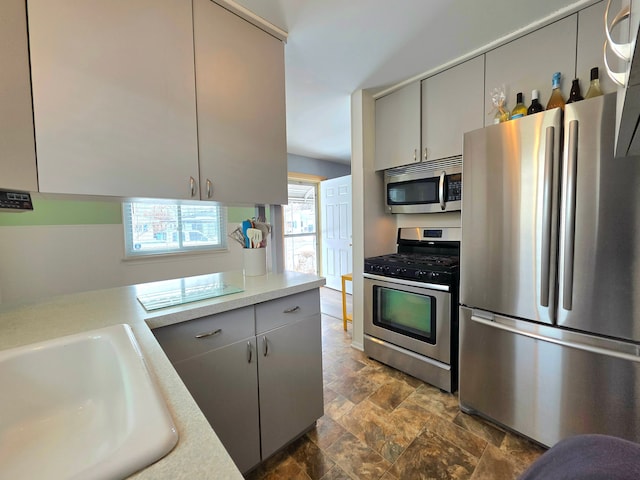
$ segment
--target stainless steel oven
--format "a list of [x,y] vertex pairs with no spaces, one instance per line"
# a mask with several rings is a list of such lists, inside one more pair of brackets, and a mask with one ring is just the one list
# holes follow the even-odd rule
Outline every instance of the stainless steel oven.
[[459,236],[459,229],[404,228],[399,230],[398,253],[365,259],[364,288],[364,341],[365,353],[373,358],[447,391],[456,391],[457,385],[457,297],[459,250],[459,241],[450,239]]
[[385,171],[385,202],[390,213],[433,213],[447,211],[461,211],[462,187],[462,157],[453,157],[445,159],[432,161],[391,169]]

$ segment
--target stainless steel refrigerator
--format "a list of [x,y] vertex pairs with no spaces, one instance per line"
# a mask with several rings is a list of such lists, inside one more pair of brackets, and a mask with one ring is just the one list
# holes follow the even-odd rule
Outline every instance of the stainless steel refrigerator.
[[464,138],[460,308],[460,357],[459,398],[462,411],[481,414],[548,447],[568,436],[583,433],[610,434],[640,442],[640,156],[614,160],[615,94],[566,105],[564,119],[559,108],[467,133]]

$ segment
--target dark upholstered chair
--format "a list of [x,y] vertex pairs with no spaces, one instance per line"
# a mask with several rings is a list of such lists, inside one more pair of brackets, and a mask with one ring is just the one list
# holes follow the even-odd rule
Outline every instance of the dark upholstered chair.
[[570,437],[559,442],[537,459],[518,480],[640,480],[640,444],[614,437],[605,435],[590,434]]

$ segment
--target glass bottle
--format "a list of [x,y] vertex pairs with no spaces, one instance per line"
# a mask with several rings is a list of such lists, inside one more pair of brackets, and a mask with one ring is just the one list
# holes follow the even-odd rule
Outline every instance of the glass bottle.
[[539,99],[539,91],[537,90],[532,90],[532,101],[527,111],[528,116],[529,115],[540,112],[544,110],[544,107],[540,104]]
[[554,72],[552,79],[552,91],[551,96],[548,103],[547,102],[546,110],[548,110],[559,107],[564,110],[565,102],[560,89],[561,72]]
[[590,85],[588,90],[584,98],[586,99],[595,97],[599,96],[603,94],[600,87],[599,78],[599,71],[598,67],[593,67],[590,72]]
[[567,104],[583,100],[581,93],[578,79],[574,79],[572,82],[572,85],[569,97],[567,101]]
[[493,120],[493,124],[496,124],[505,122],[509,120],[510,118],[510,113],[508,109],[507,110],[506,105],[502,105],[502,110],[500,109],[497,110]]
[[513,109],[511,113],[511,119],[521,118],[527,114],[527,108],[523,102],[523,93],[518,91],[517,95],[517,99],[516,104]]

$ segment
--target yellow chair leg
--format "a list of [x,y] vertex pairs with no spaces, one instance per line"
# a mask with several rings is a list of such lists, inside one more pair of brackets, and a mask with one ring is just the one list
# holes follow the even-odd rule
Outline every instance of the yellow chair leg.
[[352,316],[347,313],[346,287],[346,281],[352,281],[352,275],[350,272],[349,274],[345,274],[341,276],[341,283],[342,301],[343,323],[343,327],[346,332],[347,330],[347,321],[352,322]]

